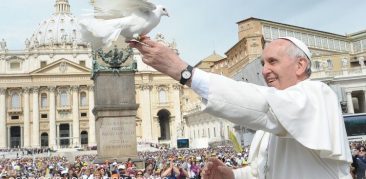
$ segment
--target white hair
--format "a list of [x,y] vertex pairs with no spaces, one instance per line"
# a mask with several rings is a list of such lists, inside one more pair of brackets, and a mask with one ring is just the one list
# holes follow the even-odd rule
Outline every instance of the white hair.
[[298,47],[292,43],[291,42],[287,49],[287,51],[288,55],[289,55],[296,58],[304,58],[306,59],[308,63],[306,69],[305,68],[305,72],[308,78],[309,76],[310,78],[311,72],[312,74],[311,67],[311,61],[304,52],[303,50],[302,50]]

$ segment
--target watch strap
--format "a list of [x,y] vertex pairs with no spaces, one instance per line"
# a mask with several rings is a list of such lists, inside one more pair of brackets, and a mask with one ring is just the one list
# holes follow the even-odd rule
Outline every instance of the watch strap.
[[[186,84],[188,80],[192,78],[192,75],[193,67],[190,65],[189,65],[185,68],[187,69],[184,69],[181,73],[181,77],[179,82],[181,83],[179,84],[185,85]],[[187,79],[183,78],[183,77],[182,73],[186,71],[189,71],[191,74],[191,76]]]

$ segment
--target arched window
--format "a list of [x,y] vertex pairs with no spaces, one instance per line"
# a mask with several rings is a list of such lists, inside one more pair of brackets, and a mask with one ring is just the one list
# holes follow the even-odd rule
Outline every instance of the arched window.
[[80,95],[80,106],[87,106],[87,102],[86,93],[85,92],[81,92]]
[[68,106],[68,96],[66,91],[61,91],[60,96],[60,105],[63,106]]
[[162,89],[162,90],[159,91],[159,103],[167,103],[167,98],[166,91]]
[[46,93],[42,93],[41,96],[41,108],[44,108],[42,109],[47,108],[48,105],[47,100],[47,94]]
[[20,95],[18,93],[14,93],[13,95],[12,93],[11,100],[11,107],[14,109],[20,108]]
[[160,133],[160,137],[159,140],[170,140],[171,136],[170,131],[170,118],[171,114],[168,110],[164,109],[163,109],[159,111],[157,115],[159,118]]

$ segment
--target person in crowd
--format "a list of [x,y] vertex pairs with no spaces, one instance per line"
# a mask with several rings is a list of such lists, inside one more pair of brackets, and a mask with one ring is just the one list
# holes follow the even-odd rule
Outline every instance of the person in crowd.
[[140,170],[139,169],[136,173],[136,179],[144,179],[144,175],[142,171]]
[[95,179],[102,179],[102,176],[99,170],[95,170],[94,172],[90,177],[90,178]]
[[80,167],[79,165],[75,165],[75,168],[74,168],[72,176],[76,178],[79,178],[81,176],[81,172]]
[[112,171],[111,178],[112,179],[119,179],[120,178],[118,173],[116,172],[118,171]]
[[107,172],[106,169],[103,167],[105,166],[102,166],[98,169],[101,175],[102,179],[108,179],[112,176],[111,175],[108,170]]
[[78,176],[76,172],[76,168],[74,167],[70,167],[68,170],[68,176],[71,178],[77,178]]
[[126,167],[125,164],[120,164],[118,167],[118,171],[120,178],[125,179],[131,179],[131,178],[126,171]]
[[161,170],[160,169],[156,169],[154,173],[152,178],[155,179],[161,179],[162,178],[161,175]]
[[64,179],[65,179],[69,178],[69,174],[67,170],[62,170],[60,174],[60,176]]
[[91,176],[91,172],[90,169],[86,168],[85,167],[82,171],[81,178],[83,179],[87,179]]
[[178,179],[184,179],[189,178],[189,175],[187,171],[183,168],[181,163],[179,162],[177,163],[177,167],[179,170],[179,174],[177,178]]
[[154,171],[153,163],[149,163],[145,168],[144,178],[150,178],[150,176],[152,176],[154,172],[153,169]]
[[199,178],[200,168],[199,164],[198,166],[197,163],[197,159],[194,157],[192,157],[190,161],[189,170],[188,169],[189,173],[189,178],[194,179],[195,179]]
[[168,179],[177,179],[177,178],[180,174],[180,173],[179,169],[175,166],[174,159],[173,157],[169,157],[168,162],[169,160],[169,165],[167,165],[161,175],[161,177],[166,177]]
[[126,163],[126,167],[129,168],[135,167],[135,165],[131,158],[128,158],[127,162]]
[[354,158],[354,163],[356,164],[357,168],[355,169],[356,179],[365,179],[366,165],[366,155],[365,146],[363,145],[357,146]]
[[145,36],[140,42],[130,42],[130,46],[140,51],[143,56],[143,62],[157,70],[190,87],[203,98],[206,112],[222,118],[227,119],[236,124],[248,127],[257,131],[252,142],[249,157],[250,166],[234,170],[216,158],[210,158],[203,171],[204,178],[216,179],[221,178],[229,179],[238,178],[296,178],[300,177],[305,178],[350,178],[349,166],[352,160],[340,106],[336,95],[329,86],[321,82],[308,80],[311,74],[311,53],[307,46],[298,39],[291,37],[282,37],[274,40],[266,45],[261,56],[263,66],[262,74],[268,86],[260,86],[249,83],[236,81],[223,76],[202,71],[189,65],[179,57],[175,51],[164,45],[154,41]]

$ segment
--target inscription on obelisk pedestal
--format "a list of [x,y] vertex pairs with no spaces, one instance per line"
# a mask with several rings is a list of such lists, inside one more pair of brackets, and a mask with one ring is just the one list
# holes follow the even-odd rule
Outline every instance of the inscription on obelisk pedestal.
[[100,148],[98,148],[98,152],[101,156],[113,158],[113,157],[132,158],[137,156],[136,129],[135,119],[131,117],[126,117],[122,120],[118,118],[109,117],[103,119],[100,123],[99,133],[100,141]]

